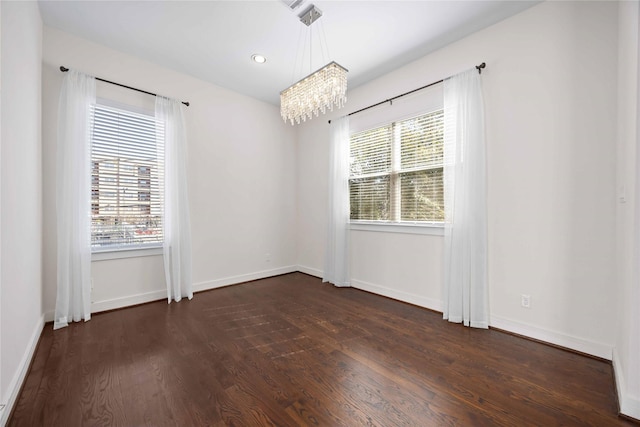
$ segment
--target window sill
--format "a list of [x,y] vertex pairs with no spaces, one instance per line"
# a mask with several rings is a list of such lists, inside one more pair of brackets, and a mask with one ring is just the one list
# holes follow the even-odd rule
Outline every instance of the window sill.
[[380,222],[375,222],[359,221],[350,223],[350,230],[357,231],[362,231],[385,232],[407,234],[429,235],[442,236],[444,235],[444,225],[441,223],[427,223],[423,224],[413,223],[402,223]]
[[107,260],[131,258],[138,257],[155,256],[163,254],[163,247],[149,247],[147,248],[114,249],[91,252],[92,254],[91,261],[103,261]]

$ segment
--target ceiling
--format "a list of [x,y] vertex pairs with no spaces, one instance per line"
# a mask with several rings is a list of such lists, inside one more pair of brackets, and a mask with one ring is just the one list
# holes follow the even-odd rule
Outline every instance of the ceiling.
[[[279,105],[279,93],[296,81],[333,60],[349,70],[348,85],[352,89],[463,37],[531,7],[539,1],[351,1],[303,0],[298,8],[292,10],[288,5],[292,0],[234,1],[61,1],[39,0],[40,9],[44,24],[92,41],[275,105]],[[308,28],[299,21],[298,15],[312,4],[322,11],[322,17]],[[255,52],[266,56],[267,62],[259,65],[250,59]]]

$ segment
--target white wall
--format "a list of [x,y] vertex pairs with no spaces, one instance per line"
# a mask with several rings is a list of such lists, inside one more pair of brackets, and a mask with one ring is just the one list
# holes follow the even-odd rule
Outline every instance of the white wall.
[[[2,18],[2,8],[0,4],[0,243],[1,241],[2,229],[1,225],[2,211],[2,193],[1,189],[2,179],[2,169],[1,165],[2,153],[2,129],[1,125],[2,121],[2,114],[1,110],[2,102],[2,79],[1,81],[2,69],[1,65],[2,63]],[[2,380],[2,332],[1,328],[2,322],[2,269],[1,243],[0,246],[0,421],[6,417],[5,409],[6,405],[5,401],[3,398],[3,390],[4,388]]]
[[[189,192],[193,241],[193,275],[196,291],[295,270],[295,130],[281,121],[277,107],[238,94],[57,30],[45,26],[43,52],[43,129],[44,219],[44,304],[48,317],[54,309],[56,284],[55,195],[55,157],[58,96],[63,75],[59,70],[60,65],[77,69],[85,73],[189,102],[191,106],[185,109],[188,133]],[[92,262],[94,311],[102,310],[166,297],[161,255],[145,257]],[[152,110],[155,98],[99,82],[97,89],[98,95]]]
[[[2,338],[3,334],[1,329],[2,321],[2,269],[1,243],[0,245],[0,424],[6,416],[6,410],[5,412],[6,404],[3,395],[2,368]],[[2,119],[2,114],[1,110],[2,102],[2,78],[1,80],[2,72],[2,47],[1,49],[2,41],[2,8],[0,4],[0,240],[1,242],[2,229],[1,225],[2,211],[2,193],[1,189],[2,179],[2,169],[1,165],[2,153],[2,125],[1,127]]]
[[0,414],[0,425],[4,424],[14,402],[27,369],[43,325],[42,308],[42,183],[41,160],[41,69],[42,25],[37,2],[1,2],[1,72],[2,76],[1,111],[1,201],[1,263],[0,340],[1,344],[0,403],[8,405]]
[[[483,72],[488,148],[489,271],[491,325],[610,359],[616,331],[615,246],[615,164],[617,41],[617,2],[545,2],[349,92],[347,108],[327,118],[335,117],[486,62],[488,68]],[[352,277],[353,285],[435,309],[441,308],[442,237],[352,231]],[[304,271],[319,274],[323,264],[327,190],[326,180],[328,128],[326,118],[313,120],[299,127],[298,163],[298,262]],[[520,294],[531,295],[531,309],[520,308]]]
[[638,133],[639,71],[638,63],[640,43],[640,30],[639,26],[640,12],[639,2],[620,2],[619,13],[618,62],[618,122],[617,167],[617,184],[618,198],[616,223],[617,227],[617,282],[620,286],[618,311],[619,315],[614,356],[614,364],[620,404],[622,412],[640,420],[640,270],[635,269],[640,247],[633,247],[640,237],[640,201],[637,195],[640,190],[637,185],[640,180],[639,161],[637,147],[640,142]]

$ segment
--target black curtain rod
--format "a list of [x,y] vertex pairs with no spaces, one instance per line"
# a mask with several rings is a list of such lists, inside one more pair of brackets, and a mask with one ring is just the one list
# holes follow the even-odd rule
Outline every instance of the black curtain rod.
[[[99,81],[100,81],[125,88],[143,93],[154,96],[157,96],[157,94],[136,88],[125,85],[97,77],[94,78]],[[67,72],[70,70],[64,66],[60,66],[60,71],[63,72]],[[188,102],[183,102],[181,103],[189,107],[190,103]]]
[[[387,103],[392,103],[392,101],[397,99],[427,88],[443,82],[445,80],[443,79],[440,80],[421,87],[401,94],[369,106],[363,108],[354,112],[347,114],[347,117],[364,111],[378,106]],[[479,65],[475,67],[478,71],[481,75],[482,69],[486,68],[486,64],[484,62]],[[331,120],[327,121],[330,125]]]

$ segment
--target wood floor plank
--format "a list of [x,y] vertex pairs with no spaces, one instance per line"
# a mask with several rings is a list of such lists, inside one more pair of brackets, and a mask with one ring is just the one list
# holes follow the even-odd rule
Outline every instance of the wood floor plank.
[[634,425],[629,421],[618,417],[611,364],[493,330],[474,330],[443,321],[441,314],[354,289],[337,288],[300,272],[200,293],[192,300],[169,305],[164,301],[95,315],[90,322],[74,324],[57,332],[46,326],[8,426],[301,426],[556,426],[611,426]]

